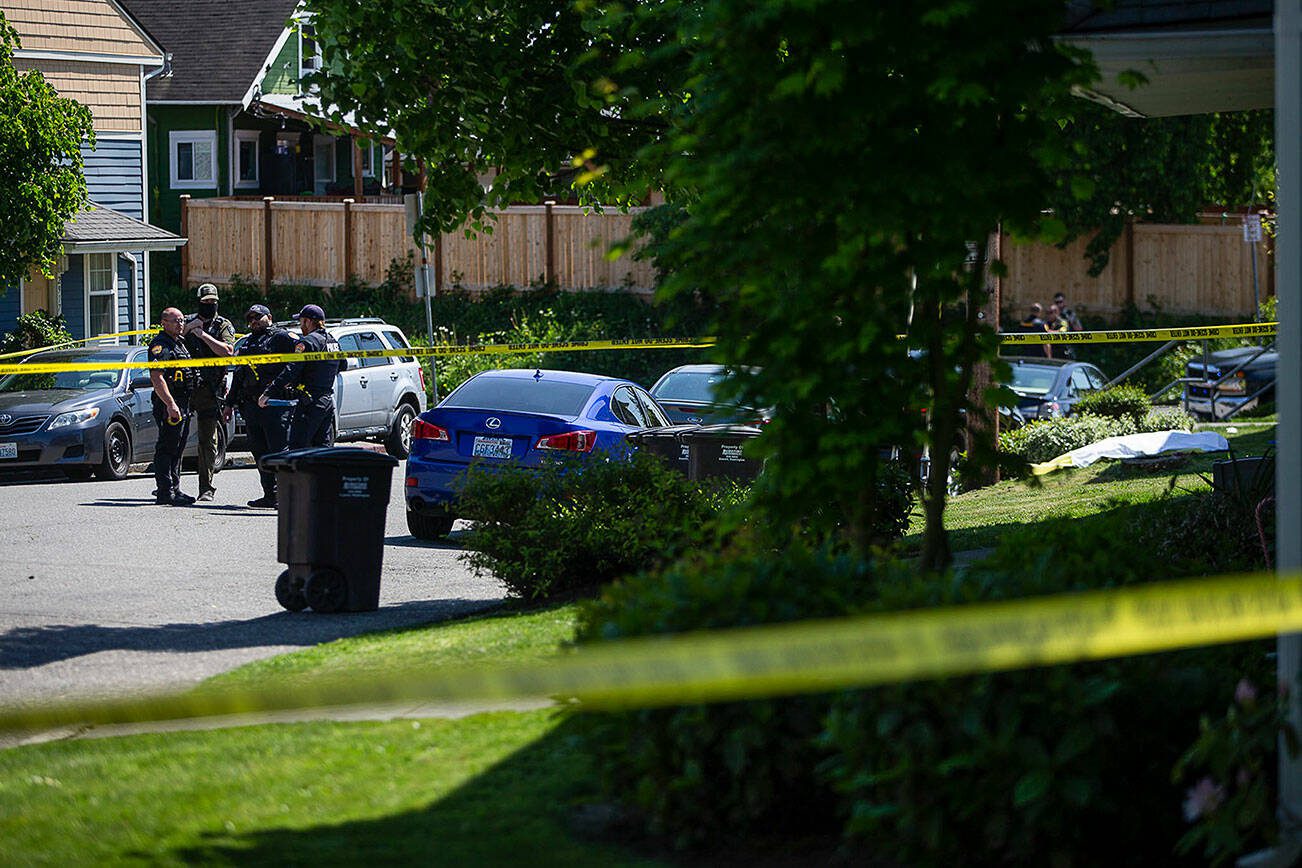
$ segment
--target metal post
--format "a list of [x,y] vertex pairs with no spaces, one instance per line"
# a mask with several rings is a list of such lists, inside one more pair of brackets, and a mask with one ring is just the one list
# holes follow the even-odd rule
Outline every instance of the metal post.
[[[430,272],[428,259],[427,238],[423,228],[418,230],[418,241],[421,257],[422,282],[425,289],[424,294],[424,302],[427,324],[428,345],[432,348],[435,344],[434,332],[432,318],[432,298],[435,288]],[[435,357],[430,356],[431,389],[434,402],[438,402],[438,390]],[[425,214],[424,203],[424,189],[417,191],[418,212],[422,220]]]
[[1253,317],[1254,322],[1259,320],[1260,303],[1258,271],[1257,255],[1258,251],[1258,243],[1255,239],[1251,244],[1252,274],[1254,302]]

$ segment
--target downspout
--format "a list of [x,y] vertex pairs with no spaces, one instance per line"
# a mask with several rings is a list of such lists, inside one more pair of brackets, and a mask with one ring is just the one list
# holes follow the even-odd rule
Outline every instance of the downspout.
[[[120,256],[128,261],[131,267],[131,275],[128,294],[129,300],[128,332],[143,328],[143,323],[137,326],[137,300],[139,293],[139,282],[138,261],[132,253],[121,251]],[[133,344],[138,342],[139,336],[133,335],[128,338],[128,343]]]

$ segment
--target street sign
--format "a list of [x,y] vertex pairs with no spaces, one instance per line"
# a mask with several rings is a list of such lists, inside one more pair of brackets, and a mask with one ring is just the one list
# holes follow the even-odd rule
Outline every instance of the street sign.
[[1256,243],[1261,242],[1263,238],[1261,216],[1258,214],[1246,214],[1243,220],[1243,235],[1245,243]]

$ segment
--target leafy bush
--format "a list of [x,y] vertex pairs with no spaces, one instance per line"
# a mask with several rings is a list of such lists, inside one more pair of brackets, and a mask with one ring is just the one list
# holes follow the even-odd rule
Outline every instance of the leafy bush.
[[1183,431],[1193,431],[1197,421],[1187,412],[1183,408],[1171,406],[1160,406],[1151,408],[1138,425],[1140,432],[1150,432],[1174,430]]
[[747,490],[730,482],[714,486],[691,482],[653,456],[638,453],[629,460],[595,460],[586,463],[551,461],[539,469],[472,467],[460,492],[460,514],[475,521],[465,541],[465,559],[477,572],[494,574],[514,596],[535,600],[592,589],[621,576],[655,567],[689,548],[707,533],[711,520],[725,508],[742,500]]
[[73,338],[62,315],[52,315],[44,310],[36,310],[18,317],[13,330],[5,334],[0,344],[0,353],[9,353],[35,349],[72,342]]
[[[815,743],[832,700],[826,695],[777,700],[730,703],[583,715],[580,719],[587,745],[597,758],[606,788],[645,818],[650,831],[685,849],[755,832],[836,835],[838,822],[833,791],[812,772],[827,755]],[[874,596],[875,576],[871,565],[795,540],[777,553],[742,536],[723,552],[694,553],[658,573],[648,573],[614,584],[581,610],[576,640],[581,643],[702,629],[736,627],[841,615],[866,605]]]
[[1110,437],[1136,433],[1137,427],[1129,417],[1111,418],[1082,414],[1067,417],[1038,421],[1000,435],[1000,450],[1033,464],[1043,462],[1076,449]]
[[[1270,672],[1267,642],[905,685],[845,694],[836,699],[820,744],[829,754],[821,769],[839,792],[847,836],[897,864],[1105,864],[1124,854],[1128,863],[1166,864],[1182,831],[1181,794],[1169,777],[1182,749],[1196,738],[1198,717],[1221,702],[1225,683],[1234,683],[1243,671],[1262,678]],[[881,605],[893,609],[995,600],[1146,582],[1176,576],[1180,571],[1144,545],[1147,526],[1168,504],[1161,502],[1067,523],[1047,537],[1041,527],[1010,533],[992,558],[943,583],[889,576],[880,582]]]
[[1151,409],[1151,402],[1143,389],[1132,385],[1122,385],[1091,393],[1080,399],[1074,406],[1074,412],[1112,418],[1128,418],[1138,424]]

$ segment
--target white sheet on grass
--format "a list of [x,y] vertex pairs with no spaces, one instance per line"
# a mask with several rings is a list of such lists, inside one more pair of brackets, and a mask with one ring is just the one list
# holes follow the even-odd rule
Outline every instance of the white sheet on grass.
[[1212,432],[1193,433],[1173,430],[1111,437],[1064,454],[1044,463],[1031,465],[1033,473],[1038,476],[1066,467],[1087,467],[1102,458],[1119,459],[1152,456],[1167,453],[1192,451],[1207,452],[1226,451],[1229,447],[1228,441],[1222,435]]

